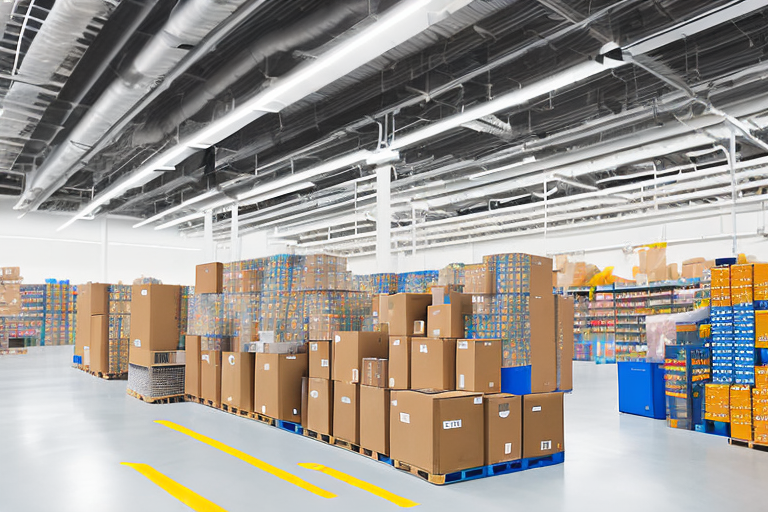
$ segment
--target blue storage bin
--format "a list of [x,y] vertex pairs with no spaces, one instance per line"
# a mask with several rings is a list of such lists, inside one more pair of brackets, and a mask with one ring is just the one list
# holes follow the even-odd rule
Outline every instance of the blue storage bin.
[[531,394],[531,365],[526,366],[503,368],[501,370],[501,392],[519,395]]
[[618,362],[619,408],[620,412],[648,417],[656,419],[666,419],[666,412],[664,386],[664,372],[662,363],[632,362]]

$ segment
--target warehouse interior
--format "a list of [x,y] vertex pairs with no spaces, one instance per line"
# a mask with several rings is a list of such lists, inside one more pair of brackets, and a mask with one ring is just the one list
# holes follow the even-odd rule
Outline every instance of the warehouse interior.
[[[767,2],[759,0],[174,0],[4,0],[0,2],[0,465],[0,510],[154,510],[238,510],[258,504],[323,509],[415,507],[427,509],[534,506],[553,510],[644,509],[655,504],[709,510],[730,506],[759,507],[768,441],[768,277],[765,198],[768,181]],[[513,436],[489,411],[497,406],[517,422],[515,438],[493,455],[494,430]],[[429,457],[410,430],[433,423]],[[464,400],[471,419],[439,416]],[[381,446],[365,446],[375,428]],[[326,409],[311,411],[318,394]],[[434,411],[423,424],[416,411]],[[40,494],[41,481],[57,483]]]

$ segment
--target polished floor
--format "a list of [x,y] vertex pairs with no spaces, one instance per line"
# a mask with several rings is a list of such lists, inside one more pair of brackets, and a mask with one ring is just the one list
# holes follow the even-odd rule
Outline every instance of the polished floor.
[[[729,446],[724,438],[667,428],[663,422],[621,414],[617,411],[616,366],[598,366],[588,363],[575,363],[575,393],[566,396],[566,463],[562,465],[439,487],[356,455],[196,404],[149,405],[125,395],[125,381],[104,381],[70,368],[71,346],[32,350],[28,355],[0,356],[0,512],[171,511],[193,510],[123,462],[144,463],[227,511],[270,510],[294,511],[395,510],[398,505],[329,475],[297,465],[306,462],[322,464],[416,502],[423,511],[497,511],[526,510],[557,511],[651,511],[694,510],[698,512],[734,510],[767,510],[768,453]],[[168,420],[251,455],[338,496],[332,499],[321,497],[206,444],[154,422]]]

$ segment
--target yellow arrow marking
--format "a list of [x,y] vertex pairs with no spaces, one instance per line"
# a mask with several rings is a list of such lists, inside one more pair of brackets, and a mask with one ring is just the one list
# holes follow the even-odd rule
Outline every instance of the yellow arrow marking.
[[121,465],[131,467],[161,488],[169,494],[194,510],[198,512],[226,512],[226,510],[178,483],[147,464],[122,462]]

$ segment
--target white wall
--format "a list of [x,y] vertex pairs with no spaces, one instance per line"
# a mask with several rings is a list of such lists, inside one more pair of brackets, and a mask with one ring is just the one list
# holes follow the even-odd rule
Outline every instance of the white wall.
[[109,218],[108,226],[107,276],[102,275],[102,219],[91,221],[79,221],[61,232],[55,231],[70,217],[51,213],[33,212],[18,220],[18,212],[11,210],[15,201],[0,197],[0,266],[20,266],[25,283],[42,283],[46,278],[69,279],[74,285],[90,281],[131,283],[134,279],[142,276],[155,277],[168,284],[194,285],[195,265],[204,262],[203,239],[182,239],[174,229],[156,231],[151,227],[132,229],[135,220],[119,218]]

